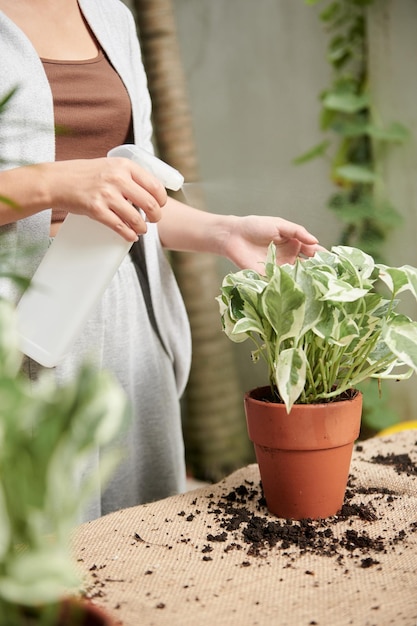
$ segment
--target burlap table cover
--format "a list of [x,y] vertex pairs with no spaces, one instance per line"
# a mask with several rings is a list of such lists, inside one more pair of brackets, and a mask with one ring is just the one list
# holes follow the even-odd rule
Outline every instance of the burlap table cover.
[[[417,431],[409,430],[387,437],[370,439],[355,447],[345,508],[341,515],[322,522],[310,522],[303,526],[270,516],[262,503],[258,468],[256,464],[242,468],[218,483],[154,503],[123,510],[78,527],[74,541],[75,553],[85,578],[87,595],[110,612],[124,626],[172,626],[237,625],[250,626],[374,625],[417,626]],[[245,535],[245,529],[261,525],[260,535]],[[274,531],[281,532],[281,540],[274,539]]]

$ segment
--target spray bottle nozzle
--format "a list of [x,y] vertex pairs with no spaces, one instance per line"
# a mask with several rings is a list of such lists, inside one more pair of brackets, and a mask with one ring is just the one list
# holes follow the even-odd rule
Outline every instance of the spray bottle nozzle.
[[108,153],[107,157],[123,157],[128,158],[145,168],[155,176],[166,188],[177,192],[182,186],[184,182],[184,178],[180,172],[144,149],[132,144],[124,144],[111,149]]

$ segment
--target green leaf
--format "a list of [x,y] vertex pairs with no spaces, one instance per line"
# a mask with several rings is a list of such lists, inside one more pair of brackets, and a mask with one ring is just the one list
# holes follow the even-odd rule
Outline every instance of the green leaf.
[[230,298],[230,305],[229,312],[230,310],[231,319],[237,320],[244,316],[243,310],[244,306],[244,301],[237,287],[234,287],[231,293]]
[[330,141],[326,140],[318,144],[309,150],[298,157],[295,158],[292,162],[297,165],[302,164],[324,155],[326,151],[330,144]]
[[406,265],[401,268],[402,269],[406,272],[408,280],[408,289],[412,294],[417,301],[417,268],[407,265]]
[[328,109],[346,113],[355,113],[369,106],[369,96],[366,94],[357,95],[353,93],[345,92],[346,93],[328,92],[323,99],[323,106]]
[[405,268],[392,268],[382,264],[378,264],[379,274],[379,278],[388,288],[391,294],[395,297],[400,293],[409,289],[412,290],[414,296],[416,299],[417,293],[415,289],[417,285],[416,280],[416,275],[415,271],[409,274]]
[[283,266],[282,269],[289,273],[289,274],[301,289],[305,297],[303,328],[303,334],[305,333],[315,325],[322,316],[323,303],[317,298],[318,290],[311,275],[305,270],[308,266],[308,261],[302,261],[298,260],[294,266]]
[[302,291],[294,282],[291,277],[280,267],[265,290],[262,296],[262,307],[265,315],[275,332],[280,343],[288,337],[297,336],[303,324],[305,296]]
[[[242,318],[235,324],[232,332],[232,336],[235,337],[241,335],[241,336],[245,335],[245,339],[251,332],[255,332],[263,336],[263,328],[260,323],[253,319],[246,318]],[[240,337],[239,342],[245,340]]]
[[344,37],[340,36],[337,36],[331,40],[328,49],[328,58],[332,64],[336,64],[350,56],[352,52],[351,42]]
[[351,182],[358,183],[372,184],[378,179],[374,172],[368,168],[364,166],[354,165],[343,165],[345,166],[338,167],[335,171],[338,178]]
[[357,279],[356,286],[363,286],[364,282],[371,277],[374,271],[375,265],[373,258],[369,255],[359,249],[348,246],[333,246],[332,250],[338,257],[340,262],[346,264],[350,272]]
[[369,126],[365,120],[363,120],[361,116],[358,120],[348,120],[339,117],[331,124],[331,129],[338,134],[344,137],[359,137],[367,134]]
[[405,316],[399,316],[384,328],[383,337],[387,345],[398,358],[405,364],[413,368],[414,372],[417,372],[417,323],[409,321]]
[[6,107],[14,96],[18,89],[18,87],[15,87],[10,91],[3,97],[0,100],[0,112]]
[[48,603],[55,601],[71,590],[75,590],[80,585],[80,577],[68,552],[51,547],[37,550],[23,551],[17,555],[11,568],[4,577],[0,577],[0,596],[13,603],[28,605]]
[[324,22],[328,22],[332,20],[340,13],[341,7],[339,2],[332,2],[329,6],[324,9],[320,14],[320,19]]
[[266,260],[265,265],[265,273],[268,280],[272,278],[275,273],[277,264],[276,253],[276,246],[272,241],[268,247]]
[[17,330],[17,326],[14,308],[11,303],[3,299],[0,299],[0,377],[14,377],[19,370],[22,362],[22,355],[19,349],[19,336]]
[[393,122],[386,128],[382,128],[371,125],[368,125],[367,130],[368,134],[377,140],[390,142],[397,143],[403,143],[410,138],[410,131],[403,125],[399,123]]
[[319,120],[320,129],[324,131],[331,129],[335,119],[338,117],[339,113],[335,111],[323,107],[320,113]]
[[223,329],[224,332],[229,339],[235,343],[242,343],[248,339],[248,335],[246,333],[240,334],[235,333],[236,320],[231,318],[229,309],[226,309],[221,316]]
[[350,201],[348,197],[341,194],[336,195],[333,196],[328,203],[328,207],[336,213],[338,219],[340,219],[343,223],[348,224],[357,225],[360,221],[374,217],[375,212],[374,210],[374,206],[367,198],[361,199],[361,198]]
[[8,205],[12,208],[17,209],[19,208],[19,205],[11,199],[5,196],[1,195],[0,196],[0,202],[2,202],[4,204]]
[[328,343],[331,338],[334,337],[336,338],[338,332],[339,316],[337,310],[329,307],[325,307],[323,311],[323,315],[319,321],[315,326],[313,330],[316,335],[323,339]]
[[353,340],[359,336],[359,330],[354,320],[347,319],[345,311],[330,307],[325,310],[327,317],[326,319],[324,313],[320,321],[314,329],[316,333],[328,343],[341,346],[348,346]]
[[281,397],[286,407],[289,414],[292,406],[302,393],[306,380],[307,360],[304,351],[300,348],[290,348],[283,351],[278,355],[275,372],[275,379],[277,388]]
[[376,380],[371,379],[365,383],[358,385],[358,389],[363,393],[363,420],[369,428],[379,431],[392,425],[398,421],[398,416],[391,408],[387,406],[387,399],[388,390],[385,388],[382,396]]
[[346,303],[353,302],[364,297],[367,293],[367,289],[353,286],[346,280],[337,277],[328,272],[321,272],[317,271],[315,276],[317,285],[322,294],[321,300],[325,302],[335,302]]

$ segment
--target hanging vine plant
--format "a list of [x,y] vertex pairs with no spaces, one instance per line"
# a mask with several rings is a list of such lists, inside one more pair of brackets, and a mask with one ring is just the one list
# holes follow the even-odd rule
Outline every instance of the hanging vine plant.
[[[296,159],[295,163],[302,164],[320,156],[329,160],[330,178],[336,187],[328,201],[328,206],[342,223],[339,243],[360,248],[379,261],[383,261],[382,250],[387,234],[401,223],[401,217],[384,194],[384,185],[378,174],[378,165],[375,154],[381,154],[381,149],[405,142],[409,136],[408,130],[399,122],[393,122],[386,127],[379,123],[369,86],[368,71],[367,11],[376,0],[337,0],[326,4],[319,16],[329,37],[327,58],[332,70],[332,82],[320,95],[321,104],[320,127],[325,136],[324,140]],[[389,395],[380,396],[376,381],[362,387],[364,401],[363,416],[364,431],[372,433],[391,425],[399,420],[398,416],[388,405]],[[306,5],[317,5],[323,0],[305,0]]]
[[[382,245],[388,232],[401,223],[400,215],[383,194],[383,182],[378,177],[375,155],[381,144],[401,144],[410,136],[406,128],[398,122],[393,122],[386,128],[378,124],[368,80],[367,9],[376,0],[338,0],[327,5],[319,16],[330,37],[326,55],[332,68],[332,84],[320,94],[321,103],[320,126],[327,138],[294,161],[299,164],[321,156],[329,159],[331,179],[337,190],[329,197],[328,206],[343,223],[340,239],[341,244],[359,247],[381,261]],[[309,5],[317,5],[322,0],[304,0]]]

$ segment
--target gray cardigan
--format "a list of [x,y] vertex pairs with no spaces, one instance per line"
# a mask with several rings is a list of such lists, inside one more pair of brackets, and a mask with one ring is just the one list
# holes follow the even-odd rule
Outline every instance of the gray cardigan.
[[[16,92],[0,118],[0,168],[5,169],[25,164],[53,161],[55,157],[55,143],[53,101],[48,81],[41,62],[31,43],[22,31],[0,11],[0,102],[12,89],[17,88]],[[130,10],[119,0],[79,0],[80,7],[91,29],[124,83],[131,99],[135,141],[145,149],[152,150],[151,103],[134,20]],[[191,341],[186,311],[175,279],[159,240],[156,224],[148,224],[148,231],[143,238],[153,307],[161,338],[174,363],[179,393],[183,391],[188,377],[191,355]],[[47,248],[49,239],[50,210],[46,209],[38,214],[0,228],[0,244],[10,260],[14,270],[31,277]],[[0,296],[16,301],[18,293],[14,284],[3,277],[0,281]],[[22,253],[30,248],[30,254]]]

